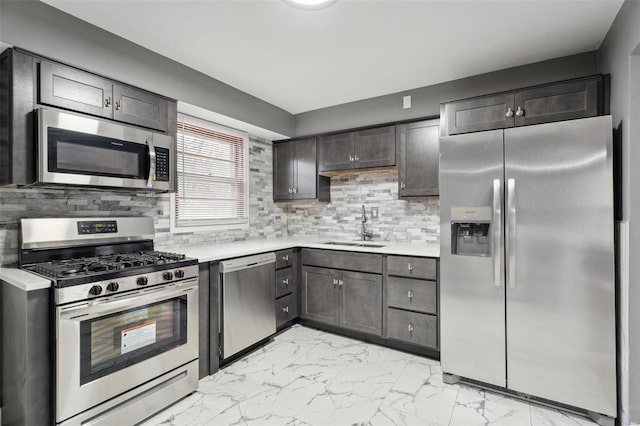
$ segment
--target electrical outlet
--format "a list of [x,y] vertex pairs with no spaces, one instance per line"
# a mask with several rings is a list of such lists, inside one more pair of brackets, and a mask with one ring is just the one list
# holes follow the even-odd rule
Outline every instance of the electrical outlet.
[[373,219],[377,219],[379,211],[378,212],[378,207],[372,207],[371,210],[371,218]]
[[403,109],[410,109],[411,107],[411,95],[408,95],[403,97]]

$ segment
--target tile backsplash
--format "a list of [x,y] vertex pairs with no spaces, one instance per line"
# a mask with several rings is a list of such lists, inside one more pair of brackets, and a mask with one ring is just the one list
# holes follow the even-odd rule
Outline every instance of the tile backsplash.
[[439,228],[439,203],[437,198],[411,201],[398,200],[397,187],[397,172],[363,173],[333,177],[331,181],[331,202],[295,203],[272,203],[272,155],[271,142],[251,137],[249,147],[250,187],[249,228],[180,233],[170,233],[170,196],[166,194],[154,194],[145,192],[103,191],[39,188],[0,188],[0,266],[16,264],[18,260],[18,242],[19,222],[21,218],[58,217],[147,216],[154,217],[156,229],[156,246],[160,249],[179,251],[180,246],[284,236],[311,235],[337,239],[358,239],[360,230],[361,207],[364,203],[370,219],[371,207],[379,207],[379,218],[367,220],[366,229],[374,233],[374,240],[395,241],[423,241],[438,242]]
[[[307,204],[290,203],[284,205],[287,211],[287,231],[289,236],[306,235],[318,235],[334,239],[355,239],[360,238],[362,209],[365,205],[367,220],[365,227],[366,231],[373,232],[373,240],[384,241],[418,241],[439,242],[439,198],[433,198],[407,201],[398,199],[398,175],[396,171],[351,174],[331,177],[331,201],[327,203],[316,202]],[[371,218],[372,207],[377,207],[379,213],[376,219]]]

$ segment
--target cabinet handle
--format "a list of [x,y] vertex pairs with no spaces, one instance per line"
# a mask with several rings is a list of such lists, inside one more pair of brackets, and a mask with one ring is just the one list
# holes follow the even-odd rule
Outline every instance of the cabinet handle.
[[285,279],[283,279],[282,282],[287,288],[289,284],[289,279],[287,278]]
[[344,281],[342,280],[338,280],[338,286],[340,286],[340,287],[344,285]]
[[412,290],[409,290],[407,294],[407,296],[410,302],[411,300],[412,302],[413,294]]
[[283,312],[288,314],[289,312],[289,307],[287,306],[285,307],[283,307],[282,310]]
[[105,107],[110,107],[111,105],[111,98],[109,97],[105,99],[104,103]]
[[351,162],[355,161],[354,156],[350,155],[349,158],[349,159]]
[[414,267],[411,263],[408,263],[408,269],[411,273],[413,271]]
[[293,193],[293,189],[290,187],[289,186],[288,191],[290,194]]
[[337,284],[338,286],[338,280],[335,278],[333,278],[333,282],[334,288]]
[[406,184],[403,182],[401,182],[400,185],[400,187],[402,190],[406,189]]
[[505,117],[513,117],[514,114],[512,108],[510,107],[508,107],[507,111],[505,115],[507,116]]
[[408,330],[411,335],[414,330],[414,328],[412,324],[409,324],[408,326]]
[[116,110],[120,110],[122,107],[122,102],[120,101],[116,101],[115,104],[115,108]]
[[357,155],[354,157],[355,161],[359,161],[359,157]]
[[521,117],[519,116],[524,116],[525,112],[519,105],[515,113],[516,116]]
[[289,260],[289,256],[287,255],[282,255],[281,257],[282,261],[288,262]]
[[293,192],[294,194],[297,193],[298,188],[297,190],[297,188],[293,188]]

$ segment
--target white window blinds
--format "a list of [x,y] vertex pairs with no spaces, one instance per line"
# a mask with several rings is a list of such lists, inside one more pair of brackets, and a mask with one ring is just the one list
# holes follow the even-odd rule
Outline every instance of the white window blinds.
[[174,227],[192,227],[248,223],[248,137],[244,133],[223,127],[210,122],[182,114],[178,114],[177,145],[177,189],[174,206]]

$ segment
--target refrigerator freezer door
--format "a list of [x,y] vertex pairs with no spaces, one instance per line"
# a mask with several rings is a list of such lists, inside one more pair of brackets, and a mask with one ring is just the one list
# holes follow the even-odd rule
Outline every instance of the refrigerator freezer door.
[[[510,129],[505,130],[505,178],[507,182],[506,236],[507,246],[507,368],[508,388],[517,391],[615,417],[616,413],[616,379],[614,267],[614,233],[611,141],[612,125],[610,116],[599,117]],[[515,249],[516,256],[509,256],[509,249]]]
[[[441,259],[440,280],[441,302],[441,364],[444,372],[506,387],[505,310],[504,261],[501,232],[503,225],[501,216],[503,183],[503,130],[443,137],[440,141],[440,167]],[[478,243],[491,245],[491,250],[466,251],[468,255],[452,254],[452,229],[458,238],[467,239],[468,244]],[[468,229],[461,230],[452,225],[452,219],[462,222],[467,221],[473,225],[462,224]],[[487,219],[490,223],[487,235],[483,236],[486,225]],[[473,221],[485,221],[485,226],[475,225]],[[468,218],[463,217],[468,210]]]

